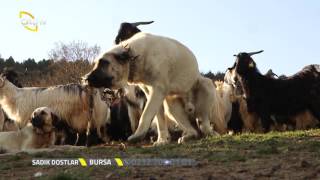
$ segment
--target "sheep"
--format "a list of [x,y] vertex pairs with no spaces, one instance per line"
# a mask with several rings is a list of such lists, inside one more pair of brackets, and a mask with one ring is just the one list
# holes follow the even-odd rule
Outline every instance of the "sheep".
[[248,112],[255,112],[261,119],[262,126],[264,131],[268,131],[272,123],[271,116],[293,116],[308,109],[316,119],[320,120],[320,65],[309,65],[305,67],[299,72],[292,76],[282,79],[276,79],[264,76],[259,71],[256,66],[256,64],[250,56],[263,52],[264,51],[257,51],[259,52],[245,53],[239,53],[236,57],[236,61],[232,68],[235,72],[231,82],[236,87],[236,81],[240,82],[242,89],[244,93],[244,97],[247,103]]
[[101,96],[98,89],[87,88],[79,84],[74,84],[62,85],[45,88],[38,87],[24,88],[18,88],[3,76],[0,76],[0,104],[10,119],[13,119],[18,124],[19,128],[25,127],[30,119],[29,116],[35,108],[42,106],[46,106],[50,108],[62,118],[67,121],[67,124],[79,133],[86,133],[87,130],[96,129],[98,134],[99,138],[105,138],[104,130],[101,132],[108,120],[109,112],[109,108],[107,104],[101,100]]

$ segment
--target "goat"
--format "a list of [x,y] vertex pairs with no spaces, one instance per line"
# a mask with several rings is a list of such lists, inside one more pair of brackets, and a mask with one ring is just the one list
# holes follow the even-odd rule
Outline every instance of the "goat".
[[63,85],[45,88],[39,88],[35,87],[27,88],[19,88],[7,80],[5,76],[0,76],[0,103],[4,111],[5,111],[9,118],[14,119],[20,128],[24,127],[31,118],[29,116],[36,107],[46,106],[50,108],[63,119],[67,121],[67,124],[79,133],[85,133],[92,129],[96,129],[98,134],[99,138],[105,138],[105,131],[103,129],[108,119],[109,113],[109,108],[107,104],[101,100],[100,92],[96,89],[88,88],[78,84],[73,84]]
[[118,31],[118,33],[115,39],[115,44],[119,44],[121,42],[126,40],[130,38],[134,35],[139,32],[141,32],[141,30],[136,27],[140,25],[145,25],[153,23],[155,21],[148,21],[146,22],[141,22],[129,23],[127,22],[121,23],[120,27]]
[[308,109],[316,119],[320,120],[320,65],[309,65],[305,67],[299,72],[292,76],[282,79],[276,79],[264,76],[259,71],[251,56],[262,52],[264,51],[257,51],[259,52],[245,53],[239,53],[236,57],[236,61],[231,69],[234,69],[235,75],[233,78],[231,83],[236,86],[235,81],[239,81],[243,90],[247,104],[248,110],[250,112],[255,112],[261,119],[262,125],[265,131],[269,130],[271,123],[272,125],[271,115],[280,116],[293,116]]
[[[229,122],[232,114],[232,103],[230,99],[230,95],[231,95],[233,89],[230,85],[225,83],[222,81],[214,81],[216,89],[216,104],[212,107],[217,109],[216,112],[215,111],[217,117],[216,117],[214,122],[212,123],[215,123],[215,129],[219,134],[223,134],[227,133],[228,125]],[[220,120],[221,122],[217,121]]]

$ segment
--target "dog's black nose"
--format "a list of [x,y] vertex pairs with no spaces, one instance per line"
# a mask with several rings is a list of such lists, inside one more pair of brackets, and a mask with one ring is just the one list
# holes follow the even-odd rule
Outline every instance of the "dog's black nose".
[[31,120],[32,125],[35,127],[41,128],[44,124],[44,122],[42,118],[37,117],[33,117]]

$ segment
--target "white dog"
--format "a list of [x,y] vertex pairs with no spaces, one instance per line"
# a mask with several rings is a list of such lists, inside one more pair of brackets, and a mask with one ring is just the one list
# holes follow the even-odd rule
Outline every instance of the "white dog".
[[144,137],[147,132],[153,118],[156,117],[158,124],[158,144],[167,143],[169,136],[165,119],[163,114],[165,113],[175,120],[183,130],[185,134],[178,140],[181,142],[198,136],[197,132],[191,125],[188,119],[189,118],[179,98],[187,97],[191,93],[195,96],[193,104],[195,105],[195,114],[201,130],[205,135],[209,135],[213,134],[209,118],[214,96],[210,90],[214,88],[213,84],[201,76],[198,67],[196,59],[192,52],[186,47],[177,41],[172,39],[141,32],[139,32],[129,39],[121,43],[125,46],[117,45],[97,59],[93,70],[84,77],[90,86],[117,89],[124,87],[127,83],[138,85],[144,92],[147,97],[147,102],[140,118],[138,127],[135,133],[127,139],[133,143]]
[[13,152],[26,150],[30,149],[47,148],[54,145],[55,139],[54,122],[55,124],[55,116],[50,109],[46,107],[38,108],[32,113],[32,124],[29,124],[20,130],[16,131],[0,132],[0,148],[6,152]]

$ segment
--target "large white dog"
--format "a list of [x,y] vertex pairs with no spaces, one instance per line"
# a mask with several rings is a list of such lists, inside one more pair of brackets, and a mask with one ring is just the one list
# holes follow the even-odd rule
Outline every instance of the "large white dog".
[[122,42],[121,45],[116,45],[110,50],[97,58],[94,68],[85,78],[90,86],[116,89],[124,87],[127,83],[138,85],[145,93],[147,97],[147,102],[141,116],[137,130],[128,140],[134,142],[139,140],[144,137],[147,132],[152,120],[155,116],[158,121],[158,139],[157,143],[167,143],[169,135],[164,118],[164,111],[174,119],[182,128],[185,134],[178,140],[181,142],[197,136],[197,132],[191,125],[188,119],[189,118],[181,104],[181,98],[186,97],[190,94],[194,94],[195,115],[201,130],[205,135],[209,135],[213,133],[209,118],[214,98],[212,91],[214,87],[210,80],[203,78],[200,74],[195,56],[189,49],[177,41],[172,39],[141,32]]

